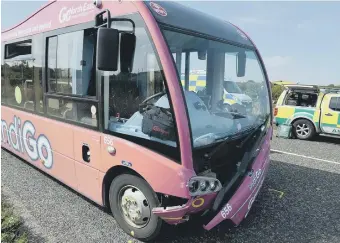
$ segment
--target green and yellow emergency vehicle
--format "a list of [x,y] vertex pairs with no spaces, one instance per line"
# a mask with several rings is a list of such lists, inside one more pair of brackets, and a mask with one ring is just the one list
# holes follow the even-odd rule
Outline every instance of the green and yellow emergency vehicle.
[[331,135],[340,138],[340,90],[338,89],[321,90],[317,86],[292,84],[290,85],[284,85],[285,89],[280,96],[277,102],[274,112],[274,118],[276,125],[292,125],[292,134],[299,139],[308,140],[312,139],[317,134]]
[[[237,104],[241,105],[246,108],[247,112],[248,111],[252,109],[252,99],[240,89],[236,82],[231,81],[227,80],[224,80],[223,85],[224,90],[223,95],[223,103],[225,104],[232,105]],[[189,77],[189,85],[188,90],[191,91],[195,92],[199,94],[201,91],[203,94],[206,87],[206,74],[204,73],[191,73]],[[181,81],[183,88],[185,85],[185,81],[184,74],[182,74],[181,77]]]

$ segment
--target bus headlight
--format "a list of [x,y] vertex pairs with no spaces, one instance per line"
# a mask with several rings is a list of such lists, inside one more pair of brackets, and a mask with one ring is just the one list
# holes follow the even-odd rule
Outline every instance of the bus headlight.
[[218,186],[218,181],[214,181],[210,182],[210,188],[212,191],[216,191],[215,190]]
[[193,177],[189,180],[188,184],[189,192],[191,196],[195,196],[207,194],[219,191],[222,187],[220,181],[214,178],[199,176],[195,177]]

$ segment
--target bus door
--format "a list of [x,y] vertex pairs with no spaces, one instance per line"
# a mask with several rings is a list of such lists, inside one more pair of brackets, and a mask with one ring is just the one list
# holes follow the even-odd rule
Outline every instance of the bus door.
[[[72,153],[62,155],[73,160],[74,166],[67,162],[67,173],[72,175],[75,180],[77,190],[81,193],[95,201],[99,202],[101,190],[101,186],[98,178],[101,159],[100,149],[101,149],[99,126],[98,103],[99,105],[96,83],[95,52],[96,28],[87,29],[55,35],[50,34],[47,37],[47,65],[48,69],[47,76],[47,92],[45,96],[47,103],[47,112],[48,116],[61,120],[72,125],[60,124],[67,129],[65,131],[74,141],[67,140],[63,142],[65,147],[73,143]],[[62,129],[58,135],[63,138]]]

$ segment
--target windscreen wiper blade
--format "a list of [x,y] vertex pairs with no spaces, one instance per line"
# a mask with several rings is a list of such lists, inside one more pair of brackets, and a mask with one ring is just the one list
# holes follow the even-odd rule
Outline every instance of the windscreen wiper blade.
[[229,142],[243,136],[253,129],[254,128],[249,128],[251,129],[247,129],[242,132],[238,132],[234,134],[219,138],[219,140],[223,140],[223,142],[217,146],[214,150],[209,153],[204,155],[205,159],[211,160],[212,157],[220,150]]
[[242,148],[247,141],[259,131],[260,128],[263,132],[265,126],[265,122],[261,124],[254,129],[251,133],[247,135],[248,136],[244,138],[239,145],[237,145],[238,148]]

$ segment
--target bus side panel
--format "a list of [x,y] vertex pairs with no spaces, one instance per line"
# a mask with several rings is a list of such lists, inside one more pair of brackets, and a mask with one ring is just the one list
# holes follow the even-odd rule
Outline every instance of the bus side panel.
[[[184,198],[190,198],[186,183],[194,175],[194,171],[186,169],[185,167],[165,157],[146,148],[123,139],[105,134],[102,141],[102,164],[106,171],[115,166],[126,166],[134,170],[138,173],[148,182],[155,192],[171,195]],[[110,147],[115,148],[115,153],[109,153]]]
[[75,189],[77,188],[73,155],[73,138],[72,127],[66,124],[18,110],[3,106],[1,107],[2,117],[1,129],[2,137],[2,146],[29,162],[43,171],[51,175],[67,185]]
[[102,205],[102,189],[101,185],[102,179],[98,170],[94,169],[89,166],[77,161],[75,163],[76,176],[78,184],[78,192],[89,198],[95,202],[101,205]]
[[[100,204],[102,204],[102,182],[99,178],[99,170],[103,170],[103,162],[101,158],[101,133],[87,129],[82,128],[78,127],[74,127],[74,145],[75,163],[76,175],[78,186],[78,191],[87,197]],[[86,148],[88,148],[90,157],[89,161],[84,160],[84,156],[86,156]]]
[[[18,38],[39,33],[53,30],[67,27],[91,21],[94,21],[94,16],[105,9],[109,9],[111,13],[111,16],[115,16],[130,13],[137,12],[136,8],[132,2],[128,1],[102,1],[102,7],[100,8],[95,7],[92,0],[85,0],[83,1],[52,1],[49,5],[35,13],[23,22],[13,28],[7,30],[2,33],[2,41],[7,41],[14,38]],[[80,10],[81,12],[74,10]]]

